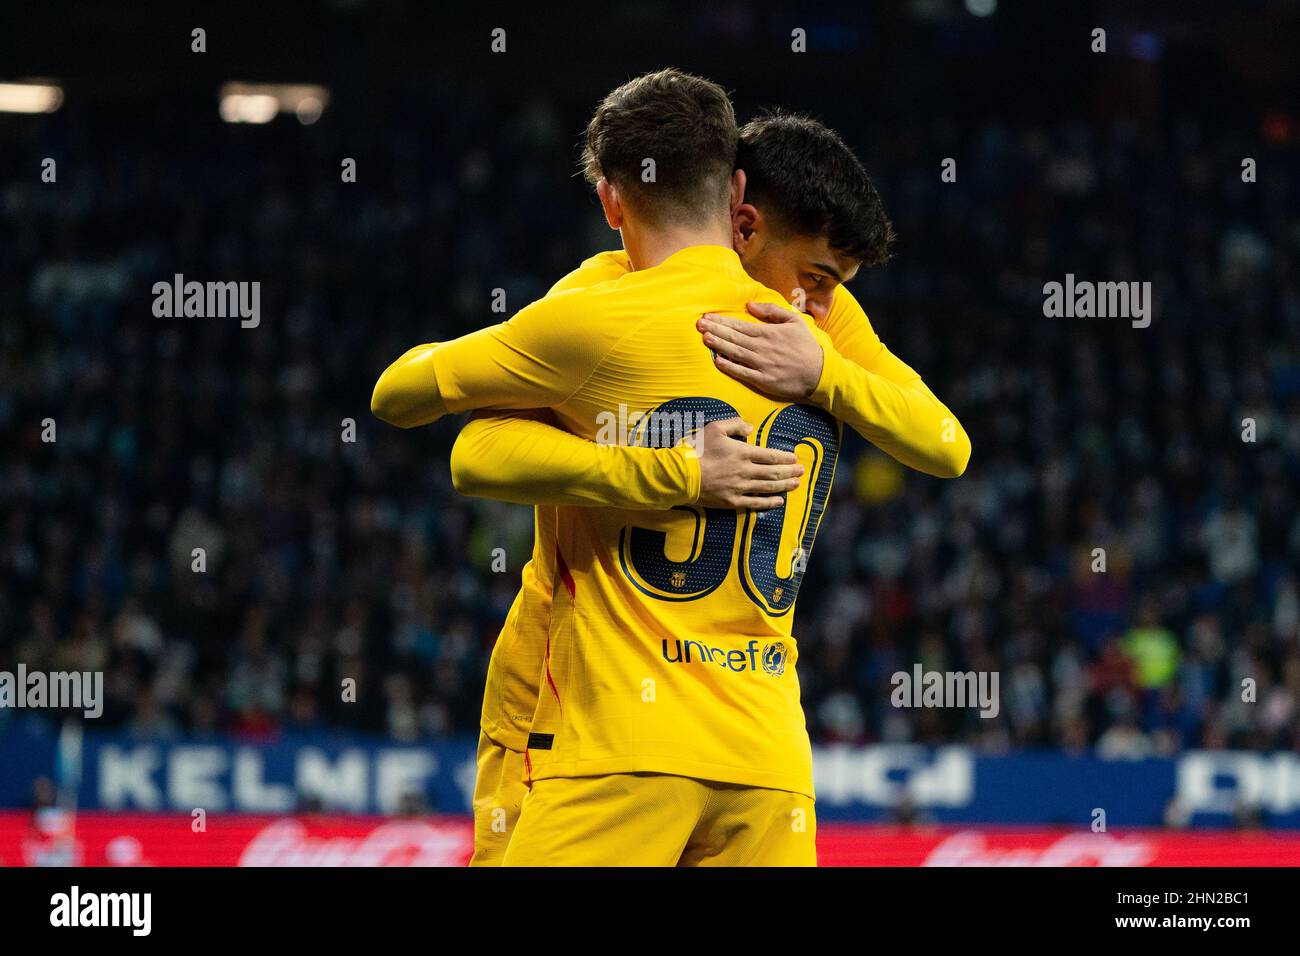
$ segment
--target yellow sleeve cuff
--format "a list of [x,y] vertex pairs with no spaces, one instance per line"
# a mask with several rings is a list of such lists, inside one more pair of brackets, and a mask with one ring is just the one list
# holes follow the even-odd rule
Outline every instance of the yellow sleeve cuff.
[[701,493],[701,470],[698,457],[689,445],[680,445],[669,450],[679,463],[679,476],[678,487],[684,488],[685,497],[680,501],[673,503],[687,505],[697,503]]
[[836,397],[836,389],[840,386],[845,359],[832,347],[819,340],[823,354],[823,364],[818,382],[810,396],[810,400],[819,407],[830,411]]

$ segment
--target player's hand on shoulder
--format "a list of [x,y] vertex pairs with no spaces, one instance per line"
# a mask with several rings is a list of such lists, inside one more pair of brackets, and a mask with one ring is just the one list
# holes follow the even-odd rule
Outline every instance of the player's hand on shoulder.
[[691,438],[700,462],[701,489],[698,504],[706,507],[732,509],[769,510],[783,504],[785,494],[797,488],[804,469],[793,453],[751,445],[744,440],[754,430],[750,424],[738,417],[709,424]]
[[801,315],[793,310],[773,303],[751,302],[748,306],[750,313],[764,321],[754,322],[713,314],[704,315],[697,324],[706,345],[715,352],[714,363],[721,371],[774,397],[789,401],[803,401],[812,394],[820,380],[824,358],[822,348]]

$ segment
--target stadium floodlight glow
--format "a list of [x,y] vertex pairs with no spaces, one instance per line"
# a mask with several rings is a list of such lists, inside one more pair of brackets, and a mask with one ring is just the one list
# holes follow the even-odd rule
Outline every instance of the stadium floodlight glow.
[[305,126],[317,121],[329,102],[329,92],[323,86],[308,84],[261,84],[238,82],[230,82],[222,85],[219,94],[219,112],[224,121],[232,123],[267,123],[280,113],[294,113]]
[[232,94],[223,97],[220,106],[220,114],[223,120],[230,123],[267,123],[278,113],[278,102],[274,97],[260,94]]
[[9,83],[0,83],[0,112],[35,114],[55,112],[63,102],[63,91],[59,86],[49,83],[29,82]]

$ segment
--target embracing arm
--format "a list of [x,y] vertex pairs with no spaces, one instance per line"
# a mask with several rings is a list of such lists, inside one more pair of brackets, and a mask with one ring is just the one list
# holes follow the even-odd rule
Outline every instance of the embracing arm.
[[533,505],[591,505],[651,511],[692,504],[710,508],[765,510],[781,506],[785,495],[799,486],[804,469],[792,453],[747,443],[753,427],[739,418],[711,422],[687,442],[668,449],[604,445],[585,440],[560,428],[549,411],[478,412],[461,432],[453,449],[451,463],[453,483],[462,494]]
[[970,440],[956,417],[933,395],[916,372],[892,354],[880,340],[860,306],[846,290],[837,290],[835,305],[820,327],[825,340],[820,342],[803,317],[787,307],[770,302],[750,302],[749,311],[764,322],[753,322],[717,315],[704,316],[699,325],[707,344],[715,351],[717,367],[728,374],[787,401],[810,401],[830,412],[902,464],[937,477],[957,477],[964,472],[971,453]]
[[[700,492],[700,464],[687,447],[662,449],[603,446],[561,429],[549,408],[478,413],[461,429],[450,458],[453,484],[461,494],[533,505],[602,505],[632,509],[657,509],[695,502]],[[404,354],[382,374],[372,395],[371,411],[384,422],[406,429],[432,423],[449,411],[441,391],[434,353],[438,343],[417,346]]]
[[888,351],[862,313],[861,318],[865,333],[851,337],[844,347],[837,341],[834,328],[826,328],[834,348],[825,351],[822,373],[810,399],[850,425],[864,437],[903,464],[924,473],[943,478],[957,477],[964,473],[971,454],[971,440],[954,414],[933,394],[916,372]]
[[[385,422],[403,428],[416,427],[434,422],[448,412],[438,388],[433,353],[439,342],[413,347],[390,365],[377,382],[372,398],[371,412]],[[559,293],[588,287],[620,277],[632,269],[627,254],[622,250],[599,253],[587,259],[553,285],[544,298],[549,298]]]
[[559,428],[549,410],[477,412],[460,432],[451,455],[452,480],[457,491],[466,495],[532,505],[599,505],[630,509],[661,509],[695,502],[700,492],[700,464],[687,446],[663,449],[600,445]]
[[382,420],[402,428],[432,423],[448,413],[490,408],[543,408],[559,405],[583,383],[602,358],[602,345],[597,336],[568,335],[564,312],[566,293],[532,303],[506,322],[484,328],[448,342],[423,345],[407,351],[380,376],[372,397],[372,412]]

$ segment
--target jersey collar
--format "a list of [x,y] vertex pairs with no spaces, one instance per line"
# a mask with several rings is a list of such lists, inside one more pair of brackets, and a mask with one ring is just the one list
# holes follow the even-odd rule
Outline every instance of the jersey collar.
[[683,267],[697,267],[747,277],[739,258],[733,249],[717,245],[696,245],[686,247],[669,256],[660,263],[658,269],[666,266]]

